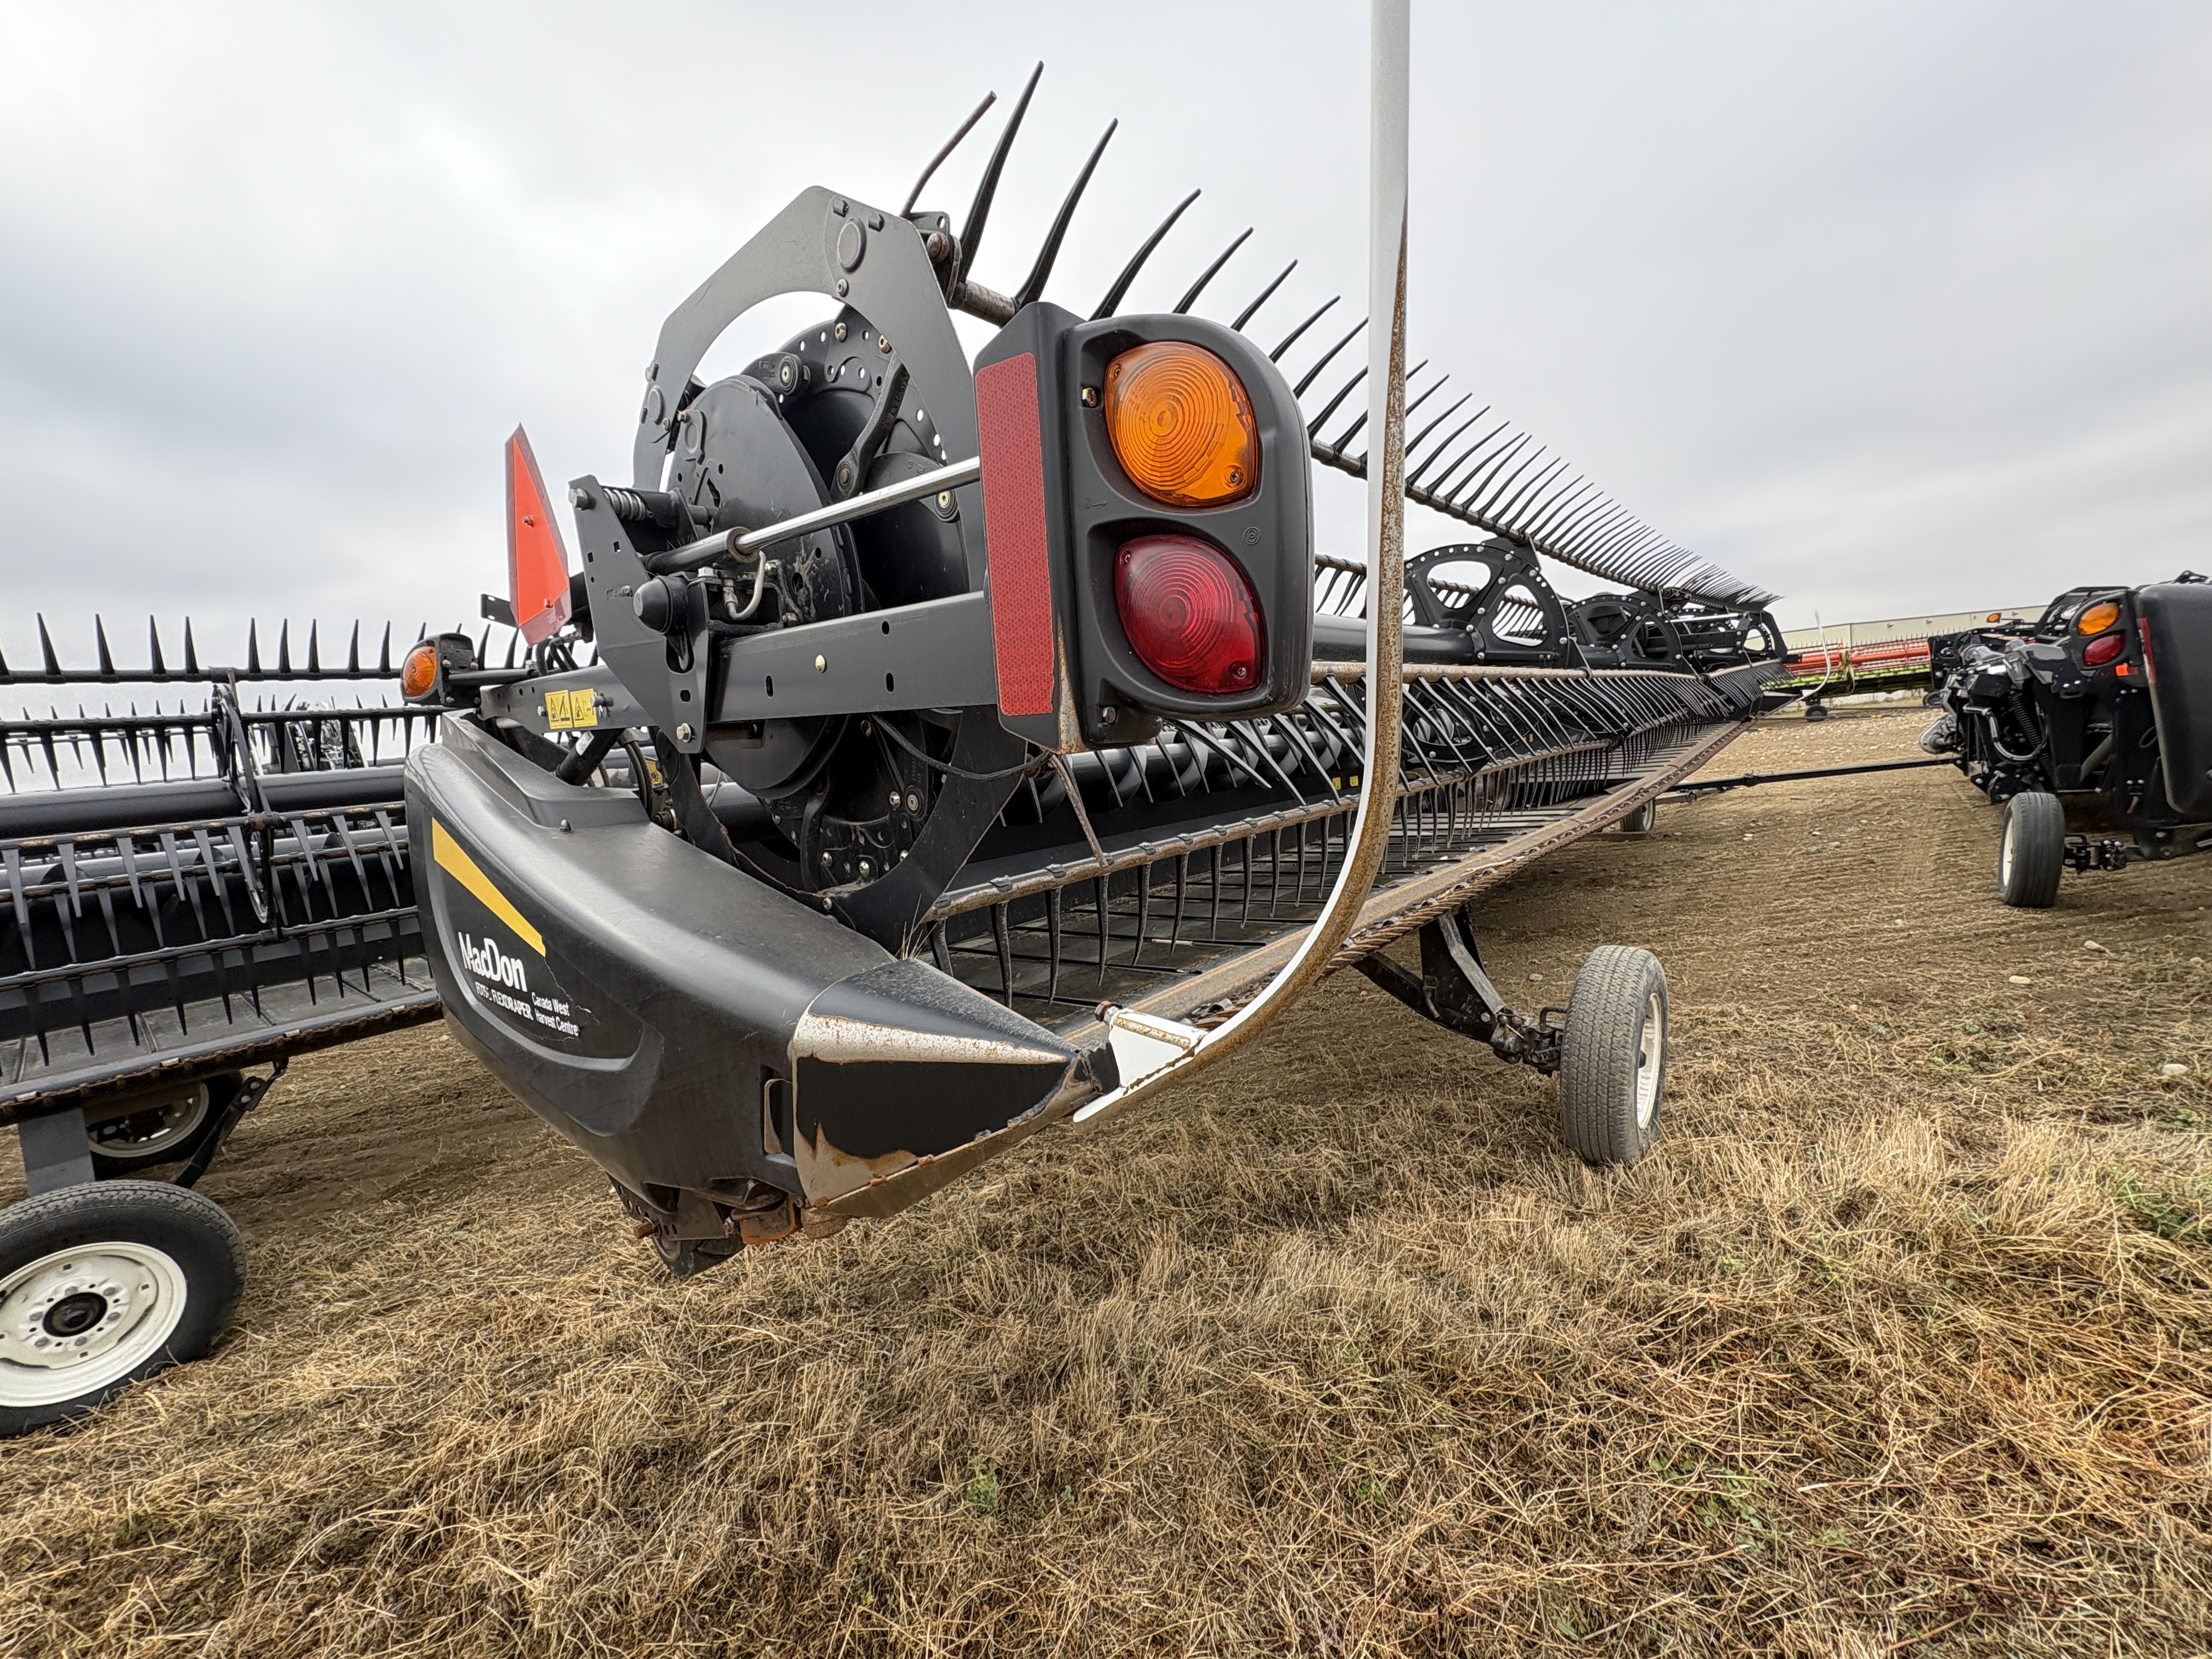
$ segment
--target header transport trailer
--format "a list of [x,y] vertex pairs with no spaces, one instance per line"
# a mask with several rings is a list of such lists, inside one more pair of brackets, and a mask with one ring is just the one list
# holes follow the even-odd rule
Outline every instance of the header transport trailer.
[[[1163,313],[1121,304],[1188,198],[1085,313],[1045,297],[1057,251],[1099,155],[1093,151],[1020,285],[1001,295],[975,275],[995,190],[1036,77],[1006,123],[965,220],[808,189],[672,313],[653,353],[625,483],[588,476],[549,489],[520,432],[508,443],[509,591],[483,607],[514,635],[503,662],[459,631],[331,666],[311,634],[306,665],[173,665],[155,635],[148,670],[64,671],[52,647],[12,684],[106,688],[102,714],[27,718],[0,733],[14,793],[0,803],[0,1113],[18,1124],[33,1197],[0,1218],[0,1426],[15,1431],[79,1410],[215,1340],[238,1290],[237,1236],[191,1184],[290,1054],[437,1014],[509,1089],[607,1170],[617,1200],[671,1270],[688,1275],[745,1247],[891,1213],[1050,1124],[1093,1128],[1231,1053],[1329,969],[1355,966],[1423,1015],[1561,1079],[1565,1139],[1589,1160],[1633,1160],[1658,1133],[1666,1059],[1665,975],[1646,951],[1594,950],[1563,1009],[1510,1006],[1482,968],[1471,907],[1484,889],[1551,848],[1626,821],[1743,730],[1782,654],[1765,593],[1672,544],[1404,353],[1403,9],[1380,7],[1373,294],[1367,365],[1340,361],[1364,325],[1316,332],[1330,300],[1263,344],[1253,331],[1288,270],[1223,321],[1196,314],[1236,243]],[[821,295],[822,320],[711,384],[692,373],[710,344],[765,299]],[[1367,478],[1366,557],[1314,554],[1313,466]],[[111,693],[130,679],[205,690],[191,714],[114,715]],[[1404,557],[1406,499],[1462,520],[1468,539]],[[1619,583],[1622,591],[1569,604],[1545,580],[1540,554]],[[323,697],[333,678],[398,685],[398,702]],[[951,327],[957,311],[998,326],[970,364]],[[315,707],[250,707],[280,670]],[[61,788],[67,757],[131,777]],[[1416,935],[1419,972],[1380,954]]]

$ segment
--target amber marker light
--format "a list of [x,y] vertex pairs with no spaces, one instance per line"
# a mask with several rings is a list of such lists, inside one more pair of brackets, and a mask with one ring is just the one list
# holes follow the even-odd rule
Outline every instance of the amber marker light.
[[2111,628],[2120,619],[2121,609],[2118,603],[2108,600],[2093,605],[2082,613],[2076,624],[2077,631],[2083,635],[2100,634]]
[[422,701],[431,694],[435,685],[439,665],[437,646],[434,640],[426,639],[411,647],[403,660],[400,680],[403,696],[409,701]]
[[1138,345],[1111,361],[1105,374],[1104,418],[1115,458],[1134,486],[1158,502],[1178,507],[1216,507],[1243,500],[1255,489],[1260,459],[1255,419],[1245,388],[1230,367],[1212,352],[1187,342],[1163,341]]

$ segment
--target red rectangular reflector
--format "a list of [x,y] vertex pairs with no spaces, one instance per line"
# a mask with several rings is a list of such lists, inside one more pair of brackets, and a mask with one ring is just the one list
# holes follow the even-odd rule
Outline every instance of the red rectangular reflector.
[[1023,353],[983,367],[975,374],[981,477],[1000,705],[1003,713],[1015,715],[1050,714],[1054,710],[1056,678],[1048,538],[1036,366],[1033,354]]
[[548,495],[524,430],[519,426],[505,447],[508,515],[509,594],[514,622],[527,643],[534,647],[564,626],[572,613],[565,548],[548,504]]

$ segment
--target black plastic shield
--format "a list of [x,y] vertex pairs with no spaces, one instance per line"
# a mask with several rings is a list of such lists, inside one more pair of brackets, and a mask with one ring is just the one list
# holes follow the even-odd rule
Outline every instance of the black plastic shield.
[[2168,799],[2177,813],[2196,821],[2212,820],[2212,583],[2159,584],[2142,588],[2134,598],[2151,665],[2151,694]]
[[900,960],[806,902],[769,889],[651,823],[628,793],[562,785],[466,720],[450,720],[439,744],[416,750],[407,769],[409,817],[427,852],[418,867],[428,955],[451,1029],[514,1093],[631,1189],[672,1210],[712,1214],[674,1201],[684,1192],[734,1202],[756,1181],[818,1203],[872,1188],[864,1212],[892,1210],[1087,1092],[1089,1074],[1068,1044],[923,963]]

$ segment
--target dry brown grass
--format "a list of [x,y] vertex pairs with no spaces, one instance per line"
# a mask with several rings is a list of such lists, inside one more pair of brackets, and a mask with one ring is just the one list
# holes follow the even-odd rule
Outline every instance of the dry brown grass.
[[[1500,972],[1559,1000],[1580,951],[1611,937],[1659,947],[1677,987],[1669,1135],[1639,1169],[1600,1175],[1566,1158],[1547,1125],[1556,1097],[1344,975],[1208,1086],[1097,1139],[1046,1138],[895,1222],[758,1253],[683,1285],[649,1268],[585,1164],[511,1107],[435,1034],[407,1035],[301,1066],[206,1185],[246,1226],[256,1276],[239,1330],[221,1351],[80,1426],[0,1449],[0,1651],[11,1655],[903,1653],[2202,1653],[2212,1626],[2212,1156],[2204,864],[2069,884],[2048,916],[2003,912],[1988,890],[1994,823],[1948,775],[1735,795],[1670,813],[1656,844],[1587,843],[1490,901]],[[1719,770],[1899,746],[1917,721],[1844,722],[1737,744]]]

